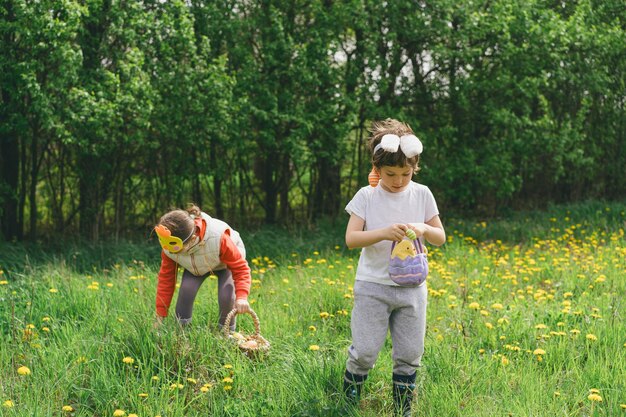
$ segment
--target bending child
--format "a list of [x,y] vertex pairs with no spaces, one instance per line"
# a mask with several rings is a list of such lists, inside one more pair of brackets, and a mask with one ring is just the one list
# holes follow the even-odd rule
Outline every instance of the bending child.
[[393,119],[373,123],[369,143],[372,156],[373,170],[369,178],[371,185],[360,189],[346,207],[350,217],[346,232],[346,243],[349,248],[362,248],[356,274],[354,289],[354,305],[351,318],[352,344],[349,349],[344,378],[344,392],[349,402],[356,404],[360,397],[362,384],[373,367],[389,330],[392,340],[393,373],[392,377],[395,414],[409,417],[415,388],[416,372],[423,354],[426,323],[427,289],[425,283],[415,286],[400,286],[391,280],[389,272],[390,255],[393,242],[401,242],[409,231],[408,235],[425,241],[438,246],[447,240],[434,197],[428,187],[412,181],[413,175],[419,171],[419,157],[422,151],[422,145],[409,126]]
[[[217,275],[218,285],[219,325],[223,326],[227,315],[235,306],[239,314],[249,312],[250,308],[247,298],[250,290],[251,280],[250,268],[245,258],[245,248],[239,234],[223,221],[212,218],[193,204],[186,210],[174,210],[163,215],[155,229],[162,247],[161,258],[161,266],[158,275],[156,302],[157,324],[160,324],[167,315],[176,285],[178,264],[184,268],[176,306],[176,316],[181,325],[191,322],[194,301],[200,287],[210,273]],[[235,325],[233,320],[230,327],[234,330]]]

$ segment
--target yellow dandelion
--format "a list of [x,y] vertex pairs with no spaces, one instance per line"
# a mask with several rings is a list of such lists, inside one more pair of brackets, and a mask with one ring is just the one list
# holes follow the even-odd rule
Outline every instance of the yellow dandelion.
[[149,394],[145,393],[140,393],[137,395],[141,398],[148,398]]
[[233,367],[233,365],[229,364],[224,364],[224,366],[222,366],[226,369],[232,369]]
[[473,302],[468,305],[468,308],[475,310],[481,309],[480,308],[480,304],[476,302]]
[[509,359],[504,356],[502,356],[501,360],[501,364],[505,366],[509,364],[510,363]]
[[494,327],[492,323],[488,322],[486,322],[485,324],[485,328],[486,327],[489,329],[493,329],[493,327]]
[[208,392],[210,388],[206,386],[204,386],[200,388],[200,391],[204,393]]
[[544,355],[546,354],[545,350],[538,348],[533,351],[534,356],[535,355]]
[[132,413],[127,416],[129,417],[138,417],[138,415],[133,413]]
[[553,393],[554,397],[558,397],[561,396],[560,392],[556,391]]
[[223,389],[226,391],[232,390],[232,386],[230,385],[226,385],[222,387],[224,388]]
[[73,407],[72,407],[68,405],[65,405],[62,407],[62,411],[67,412],[72,412],[74,411]]
[[603,401],[602,397],[599,394],[593,393],[587,397],[588,399],[589,400],[593,402],[601,402]]
[[593,341],[597,341],[598,339],[596,335],[592,334],[587,334],[586,337],[587,340]]
[[626,404],[620,404],[620,408],[623,410],[626,410]]
[[320,318],[325,319],[329,317],[331,315],[327,312],[322,312],[319,314]]
[[495,310],[501,310],[503,309],[503,305],[499,303],[493,303],[491,307]]
[[15,404],[14,403],[12,400],[7,400],[3,402],[3,407],[7,408],[11,408],[14,407]]
[[590,393],[595,394],[599,394],[600,392],[600,390],[595,388],[591,388],[589,391]]
[[197,380],[193,378],[187,378],[187,381],[192,384],[194,385],[197,384]]
[[58,290],[55,288],[50,288],[49,291],[51,293],[58,293]]
[[123,361],[123,363],[129,364],[133,364],[135,360],[131,357],[124,357],[122,361]]
[[312,325],[308,327],[309,331],[314,332],[317,330],[315,326]]
[[225,377],[222,381],[223,383],[227,383],[228,384],[233,383],[233,379],[230,377]]
[[154,381],[159,381],[160,377],[159,379],[159,376],[153,376],[151,379]]
[[31,374],[31,372],[29,368],[25,366],[22,366],[17,369],[17,372],[19,375],[26,376]]
[[120,409],[116,409],[113,414],[113,417],[124,417],[126,415],[125,411]]
[[544,324],[537,324],[535,327],[535,329],[545,329],[548,327]]
[[313,351],[317,351],[321,348],[317,345],[310,345],[309,348],[309,350]]
[[8,280],[1,280],[0,283],[0,285],[8,285]]

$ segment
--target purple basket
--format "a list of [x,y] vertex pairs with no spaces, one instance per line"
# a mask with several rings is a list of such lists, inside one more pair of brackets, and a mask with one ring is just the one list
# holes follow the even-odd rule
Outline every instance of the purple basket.
[[[422,284],[426,279],[429,272],[427,255],[424,252],[421,242],[418,240],[413,240],[413,243],[417,251],[417,255],[408,257],[403,260],[397,257],[391,257],[389,265],[389,275],[391,280],[395,283],[401,286],[412,287]],[[393,242],[391,250],[392,252],[397,242]]]

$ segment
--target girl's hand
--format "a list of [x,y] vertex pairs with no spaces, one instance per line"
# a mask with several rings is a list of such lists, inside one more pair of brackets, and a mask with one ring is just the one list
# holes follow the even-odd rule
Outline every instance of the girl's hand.
[[410,223],[409,225],[408,223],[408,228],[412,229],[416,234],[418,238],[424,235],[427,229],[427,225],[423,223]]
[[385,229],[385,239],[388,240],[400,242],[404,237],[407,229],[407,225],[403,224],[393,224]]
[[237,309],[237,313],[241,314],[242,313],[249,313],[251,310],[249,303],[246,299],[237,299],[235,302],[235,308]]

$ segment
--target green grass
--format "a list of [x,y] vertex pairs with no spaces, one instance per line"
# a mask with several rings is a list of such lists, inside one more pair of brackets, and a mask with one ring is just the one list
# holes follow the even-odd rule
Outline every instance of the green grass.
[[[254,281],[250,299],[261,320],[262,333],[273,345],[266,359],[253,361],[245,357],[217,332],[216,281],[208,279],[198,295],[192,325],[182,330],[170,318],[158,331],[153,329],[154,304],[158,249],[147,245],[125,244],[115,249],[85,245],[74,259],[75,247],[45,251],[22,246],[2,247],[0,286],[0,416],[112,416],[117,408],[141,416],[391,416],[391,344],[388,340],[366,384],[359,410],[346,409],[339,392],[350,336],[351,291],[358,254],[343,247],[343,225],[328,224],[313,232],[266,229],[245,235]],[[446,220],[449,242],[441,248],[430,248],[428,327],[423,367],[418,370],[417,416],[626,416],[626,300],[625,206],[590,204],[551,208],[548,212],[516,214],[507,219],[462,221]],[[244,333],[253,330],[249,316],[237,319]],[[601,403],[588,399],[592,389],[598,390]],[[26,365],[31,374],[21,376],[17,370]],[[546,351],[539,361],[535,349]],[[61,411],[64,405],[72,406],[73,412]],[[15,405],[9,408],[1,405],[9,400]]]

